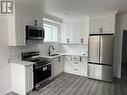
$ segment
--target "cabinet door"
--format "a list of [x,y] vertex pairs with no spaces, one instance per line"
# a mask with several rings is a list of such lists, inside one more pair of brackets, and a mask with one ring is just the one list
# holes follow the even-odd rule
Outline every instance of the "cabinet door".
[[98,16],[94,17],[90,17],[90,27],[89,25],[90,29],[90,34],[93,34],[100,33],[100,29],[99,31],[100,25],[100,17],[96,17]]
[[70,43],[80,43],[80,39],[81,27],[80,28],[81,24],[80,22],[74,22],[70,24],[72,24],[72,29],[70,35],[71,33],[70,38]]
[[58,57],[60,58],[55,58],[51,60],[52,68],[52,76],[54,77],[59,74],[63,72],[64,70],[63,58],[62,60],[63,57]]
[[56,70],[58,62],[58,59],[56,58],[51,60],[52,72],[52,76],[53,78],[56,74],[57,76],[57,70]]
[[87,58],[82,57],[81,59],[80,66],[79,65],[80,69],[79,68],[80,71],[79,72],[84,75],[87,76]]
[[115,29],[115,16],[113,15],[108,15],[106,16],[102,16],[101,18],[102,24],[101,24],[103,29],[103,33],[114,33]]
[[58,59],[58,73],[62,73],[64,70],[64,56],[60,56]]
[[64,68],[65,72],[71,72],[73,69],[72,64],[70,63],[72,63],[71,59],[72,61],[71,56],[65,56]]
[[58,64],[56,64],[57,66],[56,65],[57,73],[58,74],[59,74],[63,72],[64,70],[64,69],[63,56],[59,57],[57,59],[58,63],[57,61]]
[[65,23],[61,25],[61,43],[70,43],[70,38],[72,37],[70,37],[72,29],[72,25],[69,23]]
[[16,26],[15,28],[16,22],[15,24],[16,20],[15,22],[15,16],[8,16],[8,23],[7,27],[8,31],[8,45],[11,46],[16,46],[17,39],[16,41],[17,38],[16,37]]
[[30,67],[26,67],[26,92],[28,92],[33,89],[33,66],[28,66]]
[[83,22],[79,21],[81,22],[73,21],[75,22],[67,22],[63,24],[62,23],[61,30],[61,42],[64,43],[83,43],[87,44],[88,42],[87,43],[88,39],[88,22],[86,23],[87,22]]
[[90,22],[81,22],[80,25],[79,36],[79,40],[78,38],[79,43],[88,44],[88,40],[89,30],[89,24],[88,23]]
[[17,40],[17,46],[22,46],[26,45],[26,41],[25,36],[26,38],[25,32],[26,32],[24,20],[24,15],[25,15],[22,9],[20,9],[17,14],[16,17],[16,29],[17,33],[16,34],[17,38],[16,42]]

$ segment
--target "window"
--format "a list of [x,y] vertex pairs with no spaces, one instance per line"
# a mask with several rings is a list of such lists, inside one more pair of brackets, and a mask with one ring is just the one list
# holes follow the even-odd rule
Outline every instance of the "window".
[[45,37],[44,41],[47,42],[57,42],[58,40],[58,35],[59,25],[55,24],[57,25],[51,23],[50,25],[50,23],[46,23],[44,22],[45,36]]

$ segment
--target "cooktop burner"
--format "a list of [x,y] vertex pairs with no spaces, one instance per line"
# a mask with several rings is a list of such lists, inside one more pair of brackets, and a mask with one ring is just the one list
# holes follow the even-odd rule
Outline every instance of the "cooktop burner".
[[38,51],[36,52],[28,52],[22,53],[22,60],[31,62],[35,62],[35,64],[42,64],[49,63],[49,60],[47,58],[39,57],[37,56],[39,56],[39,52]]

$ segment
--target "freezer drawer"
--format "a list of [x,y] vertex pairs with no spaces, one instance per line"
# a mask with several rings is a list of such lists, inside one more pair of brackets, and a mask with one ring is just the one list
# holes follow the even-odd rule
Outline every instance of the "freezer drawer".
[[112,82],[112,66],[102,65],[93,64],[89,64],[88,67],[88,77],[91,78],[100,80]]

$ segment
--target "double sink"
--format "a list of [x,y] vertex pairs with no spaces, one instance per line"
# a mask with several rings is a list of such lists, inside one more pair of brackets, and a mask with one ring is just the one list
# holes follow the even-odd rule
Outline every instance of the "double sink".
[[61,54],[50,54],[52,55],[48,55],[51,56],[57,56]]
[[64,54],[53,53],[53,54],[41,56],[41,57],[50,59],[62,56]]

